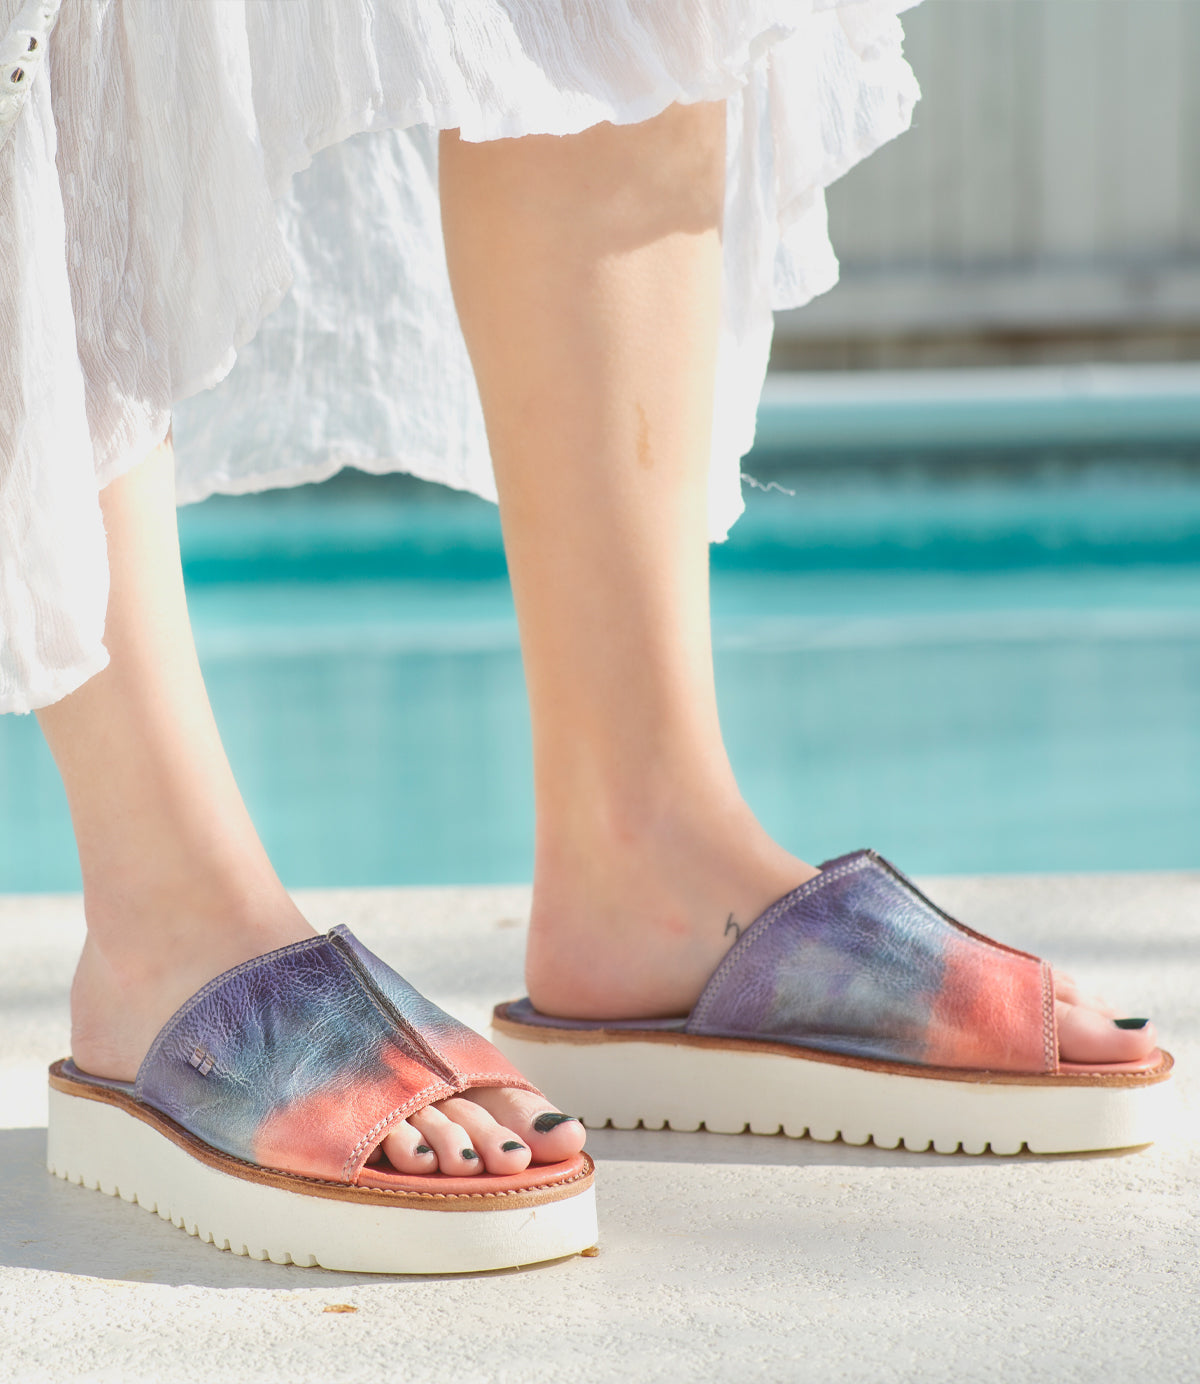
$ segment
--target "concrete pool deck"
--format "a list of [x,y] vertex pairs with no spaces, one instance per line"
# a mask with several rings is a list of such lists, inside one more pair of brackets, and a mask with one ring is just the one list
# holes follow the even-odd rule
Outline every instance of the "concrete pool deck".
[[[275,1379],[331,1384],[347,1381],[682,1381],[1075,1381],[1107,1384],[1194,1381],[1200,1368],[1200,1189],[1195,1132],[1200,1041],[1200,874],[950,878],[928,883],[934,898],[969,923],[1053,960],[1134,1013],[1152,1013],[1179,1064],[1180,1131],[1174,1140],[1134,1153],[1053,1158],[940,1156],[756,1136],[595,1131],[602,1231],[599,1256],[466,1279],[378,1279],[255,1262],[215,1251],[133,1206],[60,1182],[44,1173],[45,1064],[67,1052],[66,995],[83,924],[76,897],[0,897],[0,1381]],[[316,926],[345,922],[431,996],[472,1023],[484,1024],[492,1000],[519,994],[527,889],[312,891],[299,896]]]

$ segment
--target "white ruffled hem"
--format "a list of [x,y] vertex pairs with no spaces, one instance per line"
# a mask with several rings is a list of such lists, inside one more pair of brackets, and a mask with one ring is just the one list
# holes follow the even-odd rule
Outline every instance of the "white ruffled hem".
[[[50,609],[63,646],[98,651],[106,573],[95,490],[141,460],[174,412],[180,501],[323,479],[348,463],[369,471],[400,470],[495,498],[479,400],[453,308],[440,241],[435,132],[456,127],[470,140],[578,131],[601,121],[639,122],[675,102],[726,99],[729,155],[724,297],[710,495],[711,535],[720,539],[741,510],[739,458],[750,448],[775,307],[796,306],[835,283],[838,269],[825,226],[823,187],[908,124],[918,88],[901,54],[900,0],[693,0],[685,11],[624,0],[382,0],[371,10],[307,0],[285,4],[144,6],[121,0],[111,6],[64,6],[43,71],[0,156],[0,193],[11,183],[13,215],[0,198],[0,337],[16,344],[0,382],[0,503],[0,533],[44,557],[0,566],[0,709],[28,701],[49,659],[30,620]],[[94,467],[79,469],[78,421],[85,408]],[[29,429],[21,411],[31,397],[52,410]],[[53,400],[29,385],[54,368]],[[72,663],[95,671],[97,654]]]
[[56,703],[77,690],[109,664],[109,655],[104,646],[100,645],[75,663],[63,668],[42,670],[39,680],[14,689],[0,696],[0,714],[29,714]]

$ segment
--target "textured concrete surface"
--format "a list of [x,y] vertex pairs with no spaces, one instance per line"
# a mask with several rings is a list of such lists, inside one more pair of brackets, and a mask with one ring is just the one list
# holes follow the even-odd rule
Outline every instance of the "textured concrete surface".
[[[66,1051],[66,992],[82,926],[77,899],[0,898],[0,1380],[190,1381],[212,1379],[471,1381],[749,1380],[786,1381],[1093,1381],[1168,1384],[1200,1378],[1200,1233],[1194,1113],[1200,1034],[1200,875],[953,879],[929,883],[935,897],[974,925],[1051,957],[1134,1013],[1153,1013],[1179,1062],[1183,1113],[1179,1137],[1146,1152],[1054,1158],[949,1157],[753,1136],[596,1131],[602,1235],[600,1256],[467,1279],[383,1280],[253,1262],[217,1252],[142,1211],[44,1174],[44,1065]],[[495,999],[519,994],[525,890],[317,892],[301,899],[319,926],[343,920],[441,1003],[479,1024]],[[358,1307],[354,1314],[324,1311],[339,1302]]]

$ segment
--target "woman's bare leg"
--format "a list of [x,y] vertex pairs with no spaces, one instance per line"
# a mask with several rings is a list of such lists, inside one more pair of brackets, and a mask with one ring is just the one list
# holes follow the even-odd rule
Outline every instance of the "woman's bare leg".
[[[277,877],[254,830],[227,763],[204,688],[187,617],[177,539],[171,450],[167,444],[146,461],[102,492],[112,580],[105,637],[111,664],[76,692],[38,715],[64,780],[80,855],[88,936],[72,990],[73,1056],[81,1068],[98,1075],[130,1080],[159,1028],[180,1004],[208,980],[234,965],[313,934]],[[496,1171],[516,1171],[536,1157],[557,1159],[583,1142],[577,1122],[541,1135],[530,1124],[547,1106],[523,1093],[487,1092],[486,1097],[515,1127],[501,1126],[475,1101],[447,1101],[396,1130],[385,1145],[391,1161],[407,1172],[476,1172],[481,1162]],[[465,1147],[475,1147],[481,1159],[463,1160]]]
[[[685,1014],[735,936],[771,902],[815,872],[769,839],[739,794],[718,726],[709,630],[706,501],[719,304],[724,164],[724,107],[675,107],[639,126],[602,125],[570,138],[539,137],[472,145],[445,134],[440,148],[443,224],[456,300],[482,397],[496,472],[532,713],[537,826],[534,899],[527,971],[531,999],[547,1013],[584,1018]],[[1117,1030],[1102,1010],[1064,1002],[1059,1016],[1064,1057],[1085,1061],[1131,1059],[1153,1049],[1154,1033]]]

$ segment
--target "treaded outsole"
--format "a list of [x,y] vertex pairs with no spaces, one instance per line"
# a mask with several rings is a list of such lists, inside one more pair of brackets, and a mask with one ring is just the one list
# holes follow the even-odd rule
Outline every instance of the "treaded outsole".
[[639,1119],[635,1124],[619,1123],[609,1118],[600,1123],[585,1116],[582,1121],[589,1130],[608,1129],[626,1132],[640,1129],[655,1132],[671,1131],[681,1133],[704,1132],[731,1135],[749,1134],[766,1137],[784,1137],[797,1140],[806,1139],[823,1143],[840,1143],[854,1147],[871,1146],[890,1151],[902,1148],[911,1152],[933,1152],[946,1155],[961,1153],[973,1156],[988,1154],[1005,1157],[1034,1152],[1024,1141],[1015,1147],[1005,1144],[997,1147],[990,1141],[981,1145],[960,1140],[951,1145],[949,1141],[908,1137],[881,1133],[864,1136],[855,1131],[849,1133],[839,1130],[831,1135],[809,1127],[744,1123],[741,1128],[718,1127],[703,1121],[691,1124],[662,1121],[656,1122]]
[[222,1251],[260,1261],[302,1267],[320,1267],[316,1258],[310,1255],[297,1258],[289,1251],[271,1251],[264,1247],[252,1247],[244,1242],[238,1245],[225,1238],[218,1241],[211,1230],[203,1229],[197,1221],[189,1221],[183,1214],[175,1215],[170,1208],[163,1209],[155,1199],[143,1200],[136,1192],[128,1193],[115,1184],[107,1185],[100,1179],[90,1179],[81,1173],[76,1173],[47,1164],[48,1171],[59,1179],[89,1190],[97,1191],[137,1206],[184,1231],[189,1235]]
[[1073,1153],[1139,1147],[1165,1136],[1175,1123],[1175,1097],[1168,1056],[1161,1074],[1106,1085],[1081,1079],[1015,1080],[1002,1078],[973,1080],[916,1071],[886,1072],[868,1066],[739,1047],[629,1039],[581,1041],[573,1033],[560,1043],[537,1033],[526,1039],[512,1022],[496,1022],[492,1040],[540,1089],[552,1090],[560,1106],[578,1112],[588,1128],[646,1129],[775,1135],[920,1152],[1011,1155]]
[[248,1180],[202,1163],[150,1125],[110,1104],[64,1093],[51,1086],[46,1168],[62,1180],[133,1203],[203,1242],[231,1253],[278,1264],[380,1274],[436,1274],[478,1272],[533,1264],[576,1254],[597,1243],[594,1193],[589,1175],[576,1190],[540,1204],[475,1210],[389,1205],[316,1196]]

